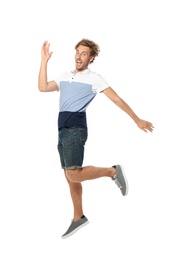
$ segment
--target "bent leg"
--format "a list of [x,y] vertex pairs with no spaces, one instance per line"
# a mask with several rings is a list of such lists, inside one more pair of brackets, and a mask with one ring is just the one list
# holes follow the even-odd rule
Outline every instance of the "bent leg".
[[116,169],[112,167],[108,168],[99,167],[89,166],[85,166],[87,167],[72,169],[66,169],[66,175],[68,179],[72,182],[77,183],[79,183],[86,180],[90,180],[102,177],[112,177],[115,175],[116,171]]

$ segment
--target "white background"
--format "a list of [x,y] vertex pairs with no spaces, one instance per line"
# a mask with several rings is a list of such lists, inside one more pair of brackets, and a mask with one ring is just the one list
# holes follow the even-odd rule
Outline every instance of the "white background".
[[[173,259],[172,246],[173,237],[172,190],[172,145],[172,121],[173,51],[173,21],[171,1],[149,0],[93,1],[66,0],[60,1],[6,1],[0,3],[1,50],[0,59],[0,118],[1,122],[0,135],[0,259],[36,260],[73,259],[99,259],[120,260],[131,259],[136,260]],[[37,85],[41,54],[41,46],[44,40],[49,40],[53,54],[49,63],[48,72],[49,81],[61,73],[74,68],[74,45],[84,37],[93,40],[100,45],[101,51],[99,56],[89,68],[101,74],[114,89],[133,109],[139,117],[151,121],[155,127],[154,133],[145,133],[136,127],[133,121],[102,94],[98,95],[88,109],[89,138],[86,146],[85,165],[108,166],[119,163],[123,164],[129,183],[129,193],[127,197],[121,196],[120,192],[109,179],[103,178],[83,183],[83,194],[84,212],[91,223],[66,240],[62,240],[61,236],[69,226],[73,213],[68,187],[61,169],[57,149],[57,122],[59,99],[59,93],[40,93]]]

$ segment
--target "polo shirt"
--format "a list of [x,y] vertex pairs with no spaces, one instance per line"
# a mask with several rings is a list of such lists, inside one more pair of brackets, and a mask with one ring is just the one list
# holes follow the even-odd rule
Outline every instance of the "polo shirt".
[[103,79],[101,75],[91,71],[89,68],[84,71],[76,73],[73,71],[61,74],[59,77],[55,78],[55,82],[56,82],[59,88],[60,93],[59,100],[59,106],[58,125],[58,129],[65,127],[80,127],[87,128],[86,113],[86,109],[90,103],[98,93],[104,90],[109,87],[108,83]]

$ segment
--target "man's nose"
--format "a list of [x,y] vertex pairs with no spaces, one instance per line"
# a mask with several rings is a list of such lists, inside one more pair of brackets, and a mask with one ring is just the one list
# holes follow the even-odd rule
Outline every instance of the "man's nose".
[[78,53],[76,56],[77,59],[81,58],[81,54]]

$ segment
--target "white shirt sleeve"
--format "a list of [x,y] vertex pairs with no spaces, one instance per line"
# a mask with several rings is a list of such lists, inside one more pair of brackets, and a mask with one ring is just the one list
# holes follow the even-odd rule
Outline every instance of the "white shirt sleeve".
[[109,87],[109,85],[106,81],[100,74],[96,74],[95,76],[96,76],[95,78],[93,87],[93,91],[97,93],[102,92],[104,90]]

